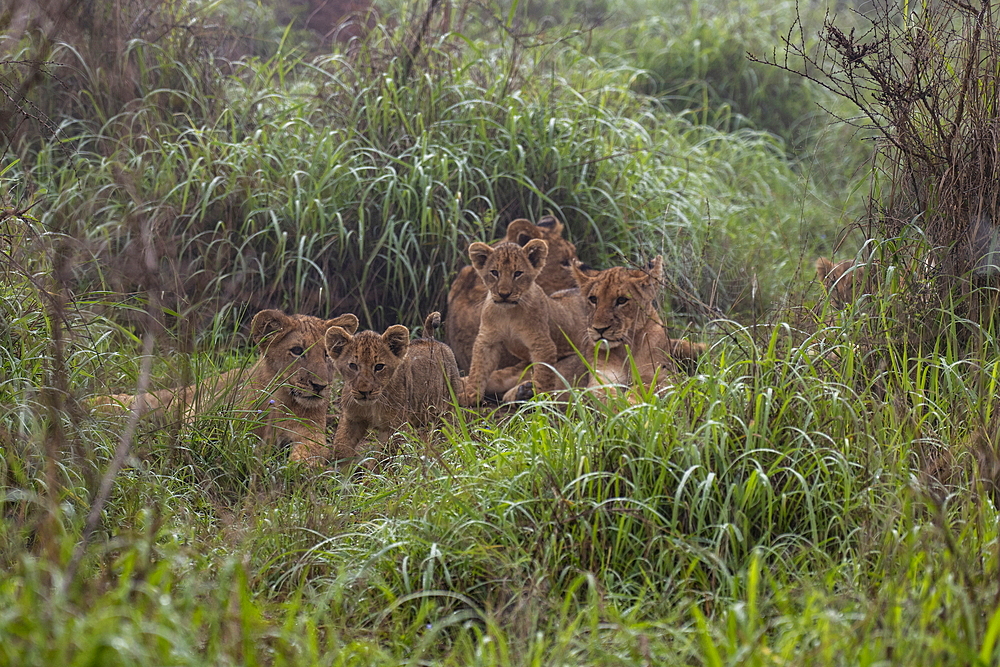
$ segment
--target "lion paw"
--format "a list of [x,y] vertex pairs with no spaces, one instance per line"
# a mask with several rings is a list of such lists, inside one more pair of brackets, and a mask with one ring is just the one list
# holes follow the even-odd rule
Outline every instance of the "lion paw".
[[506,392],[503,397],[503,402],[507,403],[516,402],[524,402],[533,398],[535,394],[534,389],[534,384],[530,381],[526,381],[514,387]]
[[480,401],[480,397],[477,392],[463,391],[458,396],[459,405],[466,407],[474,407],[479,405]]

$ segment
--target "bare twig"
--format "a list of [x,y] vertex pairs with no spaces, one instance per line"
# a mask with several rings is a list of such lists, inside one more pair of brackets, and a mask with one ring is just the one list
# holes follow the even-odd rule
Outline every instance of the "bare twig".
[[[152,364],[152,355],[157,334],[162,328],[162,312],[158,295],[160,291],[159,262],[156,251],[156,240],[154,236],[156,229],[155,219],[149,217],[141,220],[139,227],[141,260],[139,264],[145,271],[144,281],[149,297],[147,312],[147,327],[144,335],[143,354],[138,385],[126,427],[121,436],[113,458],[105,472],[94,496],[80,542],[76,546],[62,583],[64,592],[72,584],[81,561],[98,527],[102,513],[108,501],[116,478],[130,453],[140,417],[145,412],[145,397],[149,386]],[[140,198],[129,175],[119,171],[118,176],[126,191],[138,202]]]
[[105,472],[91,505],[81,539],[76,546],[62,582],[62,589],[65,594],[75,578],[76,573],[97,528],[103,511],[110,497],[114,482],[130,453],[133,439],[138,425],[139,419],[145,407],[145,393],[148,389],[152,364],[152,354],[156,335],[151,331],[144,334],[143,357],[136,397],[129,415],[129,419],[120,439],[113,458]]

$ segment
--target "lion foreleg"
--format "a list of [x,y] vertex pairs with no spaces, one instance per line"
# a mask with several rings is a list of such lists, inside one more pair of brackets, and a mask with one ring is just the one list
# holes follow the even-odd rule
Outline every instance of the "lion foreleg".
[[473,354],[470,374],[466,380],[465,387],[459,398],[459,403],[464,406],[475,406],[482,400],[491,373],[496,369],[502,348],[501,342],[486,341],[480,334],[473,347]]
[[528,365],[527,361],[496,370],[491,373],[485,388],[485,393],[488,395],[502,396],[511,389],[517,386],[524,376]]
[[531,361],[533,365],[532,379],[533,387],[535,393],[552,391],[556,386],[557,377],[554,369],[557,359],[557,349],[555,343],[548,337],[539,337],[530,348]]
[[357,456],[358,445],[363,441],[368,429],[368,423],[362,420],[352,419],[346,416],[342,416],[334,436],[332,458],[341,467],[352,464]]

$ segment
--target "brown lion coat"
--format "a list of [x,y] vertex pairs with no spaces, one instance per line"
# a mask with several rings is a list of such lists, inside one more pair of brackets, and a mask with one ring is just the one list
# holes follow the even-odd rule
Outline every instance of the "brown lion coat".
[[[262,423],[255,430],[266,441],[280,445],[291,444],[291,460],[321,463],[326,455],[326,418],[329,408],[334,366],[325,349],[323,334],[333,325],[356,331],[359,318],[349,313],[327,320],[305,315],[287,315],[277,310],[265,310],[256,314],[251,325],[251,338],[261,353],[254,366],[230,371],[190,386],[144,393],[137,409],[144,415],[163,422],[173,410],[183,421],[190,421],[199,413],[214,407],[226,407],[243,411]],[[102,413],[121,413],[132,409],[138,397],[129,394],[96,397],[91,403]]]
[[[582,341],[583,303],[578,294],[566,292],[553,299],[535,282],[547,260],[547,243],[540,239],[533,239],[522,247],[516,243],[503,243],[493,248],[483,243],[474,243],[468,248],[472,265],[483,282],[488,295],[481,309],[481,322],[473,348],[471,369],[459,401],[463,405],[476,405],[482,400],[485,390],[505,351],[517,359],[534,364],[529,393],[551,391],[556,388],[558,380],[555,369],[560,362],[577,360],[577,350]],[[575,377],[565,377],[571,383]],[[523,391],[517,397],[526,397]]]
[[[472,350],[479,329],[482,307],[487,293],[482,281],[472,266],[462,268],[450,288],[447,302],[446,341],[453,350],[460,369],[466,372],[471,368]],[[516,219],[508,225],[505,238],[497,243],[514,243],[523,246],[533,239],[543,239],[548,245],[548,259],[536,279],[536,283],[547,294],[576,287],[570,268],[577,258],[575,245],[563,237],[564,224],[553,216],[544,216],[536,225],[525,219]],[[500,368],[517,364],[518,360],[510,354],[502,353],[498,363]]]
[[[423,426],[447,408],[452,392],[459,387],[459,372],[452,352],[448,346],[429,337],[409,341],[409,329],[401,325],[392,325],[382,334],[372,331],[364,331],[354,335],[340,327],[331,327],[326,334],[326,346],[344,380],[340,403],[340,419],[333,441],[333,457],[342,464],[351,462],[359,456],[358,447],[370,430],[375,432],[382,446],[393,432],[405,424]],[[440,324],[440,314],[435,312],[425,320],[424,335]]]
[[675,359],[694,359],[705,351],[706,345],[667,337],[665,326],[655,308],[655,300],[661,291],[662,279],[662,257],[657,256],[647,269],[610,268],[592,276],[574,267],[574,274],[584,301],[587,305],[586,356],[593,361],[589,387],[594,388],[609,385],[630,385],[633,379],[632,362],[643,384],[648,387],[657,377],[670,375],[677,370]]
[[855,260],[844,260],[835,264],[829,258],[821,257],[816,260],[817,276],[830,296],[835,306],[840,307],[853,302],[861,289],[864,278],[864,266],[856,265]]

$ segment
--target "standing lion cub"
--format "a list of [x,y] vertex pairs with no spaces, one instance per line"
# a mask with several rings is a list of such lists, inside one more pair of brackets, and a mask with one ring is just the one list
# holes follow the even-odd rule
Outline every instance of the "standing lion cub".
[[473,267],[485,285],[487,295],[481,309],[481,322],[473,347],[470,372],[459,401],[463,405],[477,405],[481,400],[504,351],[521,360],[534,364],[532,382],[509,388],[503,400],[528,398],[532,393],[553,391],[557,386],[556,365],[561,362],[559,370],[571,383],[578,373],[563,370],[566,364],[578,361],[577,352],[583,339],[582,330],[585,314],[583,302],[575,290],[564,291],[556,298],[547,295],[535,281],[546,262],[548,250],[545,240],[533,239],[522,247],[516,243],[501,243],[494,248],[484,243],[473,243],[468,250]]
[[343,327],[335,326],[326,331],[325,341],[327,349],[344,381],[340,402],[341,417],[333,440],[333,458],[342,462],[349,462],[357,458],[359,446],[369,430],[375,431],[381,447],[395,430],[407,423],[419,426],[427,423],[445,408],[451,396],[451,387],[459,387],[459,372],[453,353],[448,346],[431,338],[430,332],[440,325],[440,313],[434,312],[427,317],[424,324],[425,338],[410,341],[408,328],[401,325],[392,325],[382,334],[372,331],[364,331],[354,335]]
[[[291,444],[290,460],[322,464],[326,453],[326,416],[329,409],[334,366],[325,349],[323,335],[333,325],[352,332],[357,330],[359,318],[349,313],[327,320],[305,315],[287,315],[278,310],[265,310],[256,314],[251,323],[251,338],[260,350],[260,357],[250,369],[236,369],[194,385],[145,393],[141,395],[140,413],[164,421],[173,410],[185,421],[190,421],[197,413],[215,405],[225,405],[260,416],[262,423],[255,431],[266,441],[281,445]],[[95,397],[91,402],[101,413],[121,413],[132,409],[137,397],[128,393]]]
[[[512,220],[507,227],[505,237],[496,243],[511,242],[523,246],[533,239],[542,239],[547,243],[548,253],[546,262],[535,280],[545,293],[552,294],[560,290],[575,288],[575,283],[569,267],[577,260],[575,245],[564,237],[565,228],[562,222],[552,215],[546,215],[535,224],[524,218]],[[472,350],[479,329],[482,306],[487,295],[483,282],[472,266],[466,266],[460,270],[449,291],[447,301],[446,343],[453,349],[460,370],[466,371],[470,369]],[[498,365],[502,368],[517,364],[519,360],[504,351]]]

